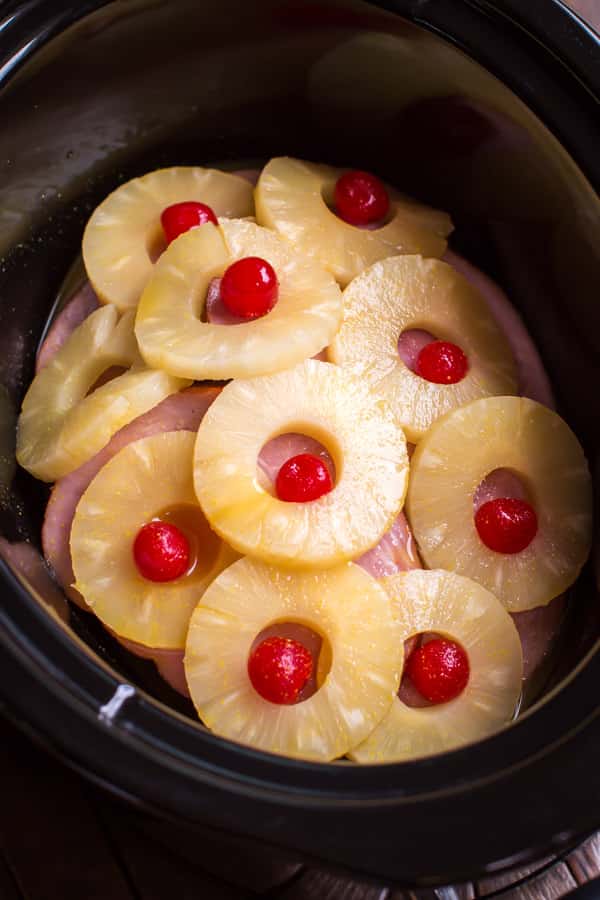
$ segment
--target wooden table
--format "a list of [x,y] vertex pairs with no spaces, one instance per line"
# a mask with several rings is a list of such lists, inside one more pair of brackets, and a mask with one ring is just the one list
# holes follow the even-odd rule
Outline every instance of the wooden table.
[[[410,894],[348,880],[297,863],[282,855],[258,855],[231,838],[209,832],[192,840],[187,833],[135,813],[72,773],[0,719],[0,770],[3,776],[0,809],[0,900],[166,900],[244,900],[259,896],[289,900],[407,900],[411,897],[420,900],[468,900],[501,892],[505,900],[552,900],[562,897],[578,885],[600,874],[600,833],[589,838],[576,850],[559,859],[550,858],[534,866],[472,884]],[[584,16],[600,31],[600,0],[571,0],[570,5]]]

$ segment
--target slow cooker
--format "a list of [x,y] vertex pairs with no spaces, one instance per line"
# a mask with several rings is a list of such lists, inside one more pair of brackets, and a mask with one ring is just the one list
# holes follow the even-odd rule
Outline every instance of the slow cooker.
[[16,722],[81,772],[127,800],[190,827],[209,825],[358,875],[410,887],[457,883],[559,851],[600,825],[599,607],[592,559],[573,589],[562,647],[523,714],[500,734],[452,753],[394,766],[313,765],[271,756],[221,740],[200,727],[188,707],[153,675],[150,664],[132,659],[89,615],[70,608],[41,565],[38,544],[46,489],[14,467],[15,416],[32,374],[36,348],[78,249],[86,220],[94,207],[118,183],[152,168],[177,163],[251,165],[280,154],[372,169],[409,194],[451,212],[457,228],[451,243],[505,285],[528,324],[556,387],[560,411],[582,441],[594,472],[598,447],[600,236],[598,99],[600,95],[600,39],[557,0],[394,0],[370,4],[359,0],[204,0],[31,0],[5,3],[0,10],[0,193],[0,422],[1,523],[0,694],[4,709]]

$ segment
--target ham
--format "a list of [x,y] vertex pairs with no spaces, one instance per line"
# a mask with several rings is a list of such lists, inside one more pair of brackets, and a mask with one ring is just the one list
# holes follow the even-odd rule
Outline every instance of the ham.
[[204,414],[219,392],[219,388],[205,387],[193,387],[168,397],[151,410],[134,420],[116,433],[108,444],[91,459],[55,483],[46,510],[42,531],[42,544],[45,556],[70,599],[83,608],[87,608],[82,597],[72,586],[74,580],[69,545],[71,526],[77,504],[88,485],[105,463],[129,443],[160,432],[183,430],[196,431]]
[[184,662],[184,649],[150,648],[136,642],[122,638],[115,633],[111,632],[123,647],[138,657],[149,660],[154,662],[160,675],[174,690],[186,697],[190,696],[185,675]]
[[[106,447],[84,465],[61,480],[54,486],[46,512],[42,534],[45,555],[69,597],[85,609],[85,602],[72,586],[74,580],[69,549],[69,535],[76,506],[87,486],[102,466],[128,443],[157,432],[183,429],[196,430],[206,410],[218,393],[218,389],[195,387],[169,397],[156,407],[118,432]],[[480,293],[507,336],[518,366],[521,394],[553,408],[554,400],[549,381],[538,353],[520,317],[502,290],[489,278],[457,254],[447,251],[444,259],[468,279]],[[546,658],[558,635],[565,611],[565,597],[558,597],[548,606],[512,615],[523,644],[524,678],[529,678]],[[422,567],[406,517],[400,513],[389,530],[373,548],[355,561],[376,578]],[[325,447],[313,438],[299,434],[287,434],[276,437],[263,447],[258,459],[259,478],[264,488],[271,491],[279,468],[289,458],[300,453],[312,453],[323,459],[335,481],[335,463]],[[99,304],[91,285],[86,281],[57,317],[38,353],[36,371],[43,368],[76,328]],[[183,651],[148,648],[119,638],[126,648],[137,655],[154,660],[161,675],[176,691],[188,696],[183,664]],[[474,498],[474,512],[486,501],[500,496],[525,497],[523,485],[515,475],[507,470],[496,470],[481,484]],[[206,320],[215,324],[232,325],[244,320],[231,315],[221,302],[219,292],[220,279],[213,279],[209,287],[206,304]],[[413,329],[400,336],[398,348],[401,357],[413,371],[419,351],[435,337],[425,331]],[[303,625],[273,626],[275,633],[302,640],[318,659],[321,639]],[[410,705],[427,705],[405,678],[398,695]],[[235,173],[256,184],[259,170],[242,170]],[[406,659],[419,640],[412,637],[405,645]],[[314,681],[306,687],[302,697],[307,696],[316,688]]]
[[28,542],[23,541],[12,543],[0,536],[0,556],[10,567],[24,579],[29,590],[33,589],[37,597],[45,602],[61,621],[68,622],[69,616],[67,604],[62,594],[58,588],[38,550]]
[[502,289],[486,275],[458,254],[448,250],[443,259],[465,277],[482,296],[497,322],[504,332],[512,350],[518,368],[520,394],[554,409],[555,402],[550,382],[536,347],[526,328],[522,319]]
[[263,489],[273,493],[273,486],[280,468],[289,459],[300,454],[308,453],[319,457],[327,467],[334,483],[336,476],[335,463],[326,448],[318,441],[306,435],[295,433],[287,433],[271,439],[261,450],[257,461],[259,472],[259,481]]
[[98,299],[89,281],[85,281],[54,320],[38,352],[36,362],[36,374],[44,368],[63,345],[72,333],[99,305]]

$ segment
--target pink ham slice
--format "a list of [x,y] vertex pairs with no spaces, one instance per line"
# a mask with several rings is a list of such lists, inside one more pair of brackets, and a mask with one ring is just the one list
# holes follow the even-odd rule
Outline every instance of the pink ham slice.
[[63,345],[72,333],[99,305],[98,299],[89,281],[85,281],[54,321],[38,353],[36,361],[36,374],[44,368]]
[[420,329],[409,329],[401,334],[398,343],[398,354],[405,364],[411,371],[415,372],[418,356],[423,348],[437,339],[430,332]]
[[520,394],[555,409],[555,402],[550,382],[538,352],[520,316],[506,295],[497,284],[461,256],[449,250],[444,254],[444,260],[464,276],[483,297],[499,325],[504,332],[510,345],[517,364],[519,379]]
[[69,619],[68,607],[64,597],[58,588],[38,550],[26,541],[11,543],[4,538],[0,536],[0,556],[8,565],[25,579],[27,586],[32,587],[37,594],[47,605],[51,607],[61,620],[67,623]]
[[174,690],[186,697],[190,696],[185,674],[184,663],[184,650],[177,650],[154,648],[150,648],[138,643],[121,638],[115,633],[111,632],[121,645],[130,652],[137,656],[154,662],[160,675]]
[[[192,387],[167,398],[147,413],[139,417],[115,434],[107,446],[81,467],[58,481],[53,488],[46,511],[42,532],[42,543],[45,556],[70,599],[82,608],[88,609],[82,597],[72,586],[74,578],[69,547],[69,539],[73,517],[79,500],[91,481],[106,462],[129,443],[160,432],[183,430],[196,431],[206,411],[221,389],[210,387]],[[115,636],[126,648],[137,655],[153,660],[163,678],[176,690],[183,694],[188,695],[183,666],[183,651],[151,648]]]
[[181,430],[196,431],[204,414],[219,392],[219,388],[203,387],[193,387],[168,397],[151,410],[136,419],[116,433],[108,444],[91,459],[77,469],[58,481],[54,486],[47,506],[42,531],[42,543],[45,557],[53,568],[59,581],[70,598],[83,608],[87,608],[80,594],[71,587],[74,579],[70,555],[69,540],[71,526],[76,507],[88,485],[102,467],[117,453],[131,442],[161,432]]
[[376,546],[357,559],[356,563],[362,567],[375,578],[380,578],[390,576],[398,572],[422,568],[422,564],[417,549],[416,544],[405,515],[401,512],[397,517],[389,531],[385,533]]
[[333,481],[335,481],[336,473],[334,461],[324,446],[316,440],[306,435],[295,433],[286,433],[270,440],[261,450],[257,461],[261,486],[266,490],[273,492],[276,478],[280,468],[287,460],[297,455],[307,453],[319,457],[328,468]]

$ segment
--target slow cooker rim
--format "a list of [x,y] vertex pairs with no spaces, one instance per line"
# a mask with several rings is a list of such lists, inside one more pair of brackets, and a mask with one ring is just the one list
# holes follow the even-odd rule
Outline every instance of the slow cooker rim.
[[[29,595],[10,571],[3,565],[0,569],[0,577],[5,591],[9,589],[9,598],[20,605],[21,612],[30,623],[36,619],[36,627],[42,629],[54,650],[65,662],[70,656],[70,663],[84,666],[89,673],[93,671],[96,678],[102,672],[102,677],[96,686],[110,687],[114,691],[120,682],[98,663],[94,661],[65,634],[61,630],[47,615]],[[163,725],[165,719],[177,721],[176,717],[169,713],[163,713],[158,704],[150,703],[138,692],[134,713],[133,709],[128,709],[127,722],[117,720],[104,726],[113,741],[120,747],[119,735],[122,741],[125,737],[137,740],[136,754],[147,751],[148,745],[142,736],[147,726],[157,714],[161,714],[158,721]],[[42,39],[28,47],[25,53],[21,53],[17,62],[12,68],[4,65],[3,74],[7,78],[16,71],[17,65],[21,65],[39,46],[53,35],[89,12],[107,5],[106,0],[92,0],[84,5],[64,2],[56,5],[53,10],[54,16],[47,19]],[[8,654],[1,656],[1,666],[3,673],[1,692],[6,695],[6,689],[10,683],[11,665],[17,660],[22,675],[32,674],[27,660],[22,657],[23,649],[15,638],[12,626],[15,620],[16,610],[12,609],[13,617],[7,614],[11,611],[4,608],[0,620],[3,624],[2,642],[10,653],[10,661]],[[341,778],[339,774],[340,766],[331,766],[319,767],[295,763],[270,757],[230,745],[238,758],[244,758],[246,765],[249,760],[259,761],[270,768],[283,766],[289,771],[294,770],[305,775],[307,770],[316,770],[322,773],[329,772],[335,775],[334,779],[336,792]],[[434,4],[422,3],[415,12],[415,4],[399,0],[395,3],[381,2],[375,4],[405,15],[427,28],[441,34],[448,39],[450,35],[444,34],[440,24],[440,11],[445,4],[438,4],[436,22],[432,24],[426,20],[425,16]],[[364,803],[367,784],[370,774],[375,771],[390,774],[396,767],[368,767],[362,770],[347,767],[349,771],[344,774],[358,782],[357,789],[361,791],[361,796],[352,802],[357,803]],[[4,40],[12,40],[17,33],[14,29],[17,25],[21,26],[19,33],[24,35],[31,22],[31,14],[41,12],[41,3],[34,0],[26,6],[27,15],[20,19],[16,13],[12,28],[6,29],[5,36],[0,39],[0,61],[2,57],[2,48]],[[550,702],[554,703],[558,702],[566,714],[576,708],[580,712],[578,704],[569,702],[571,697],[575,697],[573,680],[559,694],[539,709],[536,714],[538,722]],[[580,671],[574,681],[584,678],[584,683],[593,688],[594,682],[600,672],[600,657],[597,655],[589,660],[584,670]],[[70,759],[72,763],[77,764],[79,746],[73,746],[73,732],[68,731],[63,740],[54,748]],[[548,841],[560,830],[560,821],[558,815],[555,822],[546,829],[545,839],[538,839],[539,835],[532,836],[532,845],[539,849],[547,848]],[[482,749],[488,751],[478,755],[491,760],[489,750],[493,744],[500,748],[504,739],[520,727],[518,723],[514,727],[484,743],[490,746]],[[38,710],[38,732],[44,734],[47,740],[51,737],[48,729],[47,710],[43,705]],[[569,736],[564,736],[567,742],[579,731],[592,729],[597,737],[600,732],[597,725],[597,720],[586,723],[580,719],[576,730]],[[523,22],[526,18],[521,10],[517,10],[517,3],[512,0],[498,0],[497,6],[515,15],[519,13]],[[475,15],[480,15],[484,8],[489,12],[491,3],[471,3],[467,1],[464,5]],[[471,752],[467,749],[448,755],[448,760],[464,757],[469,773],[473,771],[472,760],[467,759]],[[396,803],[407,802],[408,797],[390,797],[390,787],[382,783],[380,790],[387,795],[388,803],[392,806]],[[437,762],[428,760],[417,763],[407,764],[416,769],[420,768],[428,776]],[[583,28],[558,0],[551,0],[549,5],[576,22],[577,28]],[[19,715],[30,717],[31,709],[23,702],[14,703],[14,695],[12,699],[15,712]],[[89,705],[88,712],[97,716],[100,701],[105,704],[111,695],[111,691],[107,691],[107,695],[102,697],[97,695],[95,705]],[[192,724],[185,724],[185,729],[192,730],[196,738],[200,735],[222,747],[222,742],[210,735],[204,735]],[[597,164],[591,168],[584,166],[586,173],[596,184],[600,183]],[[584,822],[580,816],[577,833],[583,833],[591,829],[597,822]],[[454,788],[460,792],[471,789],[472,780],[459,782]],[[481,62],[473,47],[469,47],[463,32],[462,47],[467,49],[472,57]],[[548,124],[547,119],[531,100],[525,100],[531,108]],[[48,671],[46,674],[56,678],[56,686],[65,688],[64,680]],[[548,763],[548,756],[555,752],[556,747],[546,748],[542,756]],[[307,804],[306,792],[307,786],[301,787],[302,795],[301,807]],[[584,36],[585,41],[592,39],[598,47],[598,39],[586,32]],[[587,712],[594,720],[600,708],[596,708]],[[281,803],[287,795],[278,794],[277,802]],[[494,781],[499,779],[499,769],[494,769]],[[139,734],[135,734],[136,726],[136,716],[139,720]],[[216,773],[211,771],[208,777],[214,782]],[[382,798],[375,797],[373,803],[381,804]],[[502,76],[497,65],[491,70]],[[568,839],[572,838],[576,832],[569,830]],[[7,705],[11,703],[11,697],[4,697]],[[318,801],[319,805],[323,805],[324,799],[321,795]],[[505,79],[507,84],[515,90],[509,79]],[[17,9],[22,4],[12,4],[12,8]],[[579,764],[585,769],[585,764],[579,758]],[[456,13],[456,5],[454,1],[452,13]],[[42,685],[48,694],[49,685]],[[253,802],[257,801],[257,795],[253,793]],[[573,153],[574,158],[579,161],[578,154]],[[112,778],[108,777],[107,784],[111,784]],[[237,786],[232,788],[237,796]],[[162,796],[163,803],[169,798]],[[499,758],[504,758],[504,754],[498,754]],[[349,865],[356,862],[349,859]],[[258,792],[258,783],[254,787]],[[458,42],[450,37],[453,43]],[[206,807],[206,803],[198,805]]]

